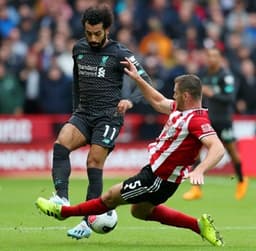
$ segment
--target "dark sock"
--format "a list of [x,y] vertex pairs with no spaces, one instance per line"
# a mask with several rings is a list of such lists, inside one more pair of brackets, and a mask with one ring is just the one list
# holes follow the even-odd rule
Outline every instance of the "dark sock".
[[160,222],[162,224],[173,226],[181,228],[187,228],[199,234],[200,232],[197,219],[188,215],[184,214],[180,212],[170,208],[163,205],[159,205],[154,208],[154,209],[151,214],[151,215],[148,216],[147,220]]
[[55,143],[54,145],[53,152],[53,161],[52,176],[56,192],[58,196],[67,198],[68,200],[68,191],[69,177],[71,172],[71,168],[69,156],[70,150],[63,146],[63,145]]
[[61,216],[65,217],[76,216],[92,215],[96,215],[104,213],[110,210],[103,202],[101,199],[102,198],[97,198],[84,202],[83,202],[74,206],[62,206],[61,211]]
[[[91,167],[93,168],[87,168],[88,181],[89,183],[87,190],[86,201],[96,198],[97,198],[102,194],[103,186],[103,182],[102,177],[103,173],[102,169]],[[86,216],[82,219],[86,221],[87,221],[88,216]]]
[[244,181],[243,180],[243,176],[242,172],[241,163],[237,163],[239,164],[234,164],[235,173],[236,173],[239,183],[240,182]]
[[103,187],[103,183],[102,178],[103,173],[102,169],[91,167],[93,168],[87,168],[88,180],[89,184],[88,186],[86,200],[97,198],[102,194]]

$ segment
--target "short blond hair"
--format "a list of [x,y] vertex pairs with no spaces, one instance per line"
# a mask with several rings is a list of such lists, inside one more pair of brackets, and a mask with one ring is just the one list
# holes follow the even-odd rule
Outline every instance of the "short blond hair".
[[179,84],[178,87],[178,88],[181,93],[187,92],[196,100],[200,100],[202,97],[202,85],[201,81],[199,77],[193,74],[186,74],[176,77],[174,80],[174,82]]

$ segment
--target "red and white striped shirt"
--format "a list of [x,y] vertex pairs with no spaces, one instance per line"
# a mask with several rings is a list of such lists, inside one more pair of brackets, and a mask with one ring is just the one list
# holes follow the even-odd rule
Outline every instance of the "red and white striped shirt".
[[154,143],[149,144],[148,148],[151,167],[155,174],[165,180],[177,183],[181,183],[184,179],[184,176],[188,173],[190,168],[194,163],[202,146],[200,139],[206,136],[211,135],[216,133],[210,124],[207,109],[200,108],[202,109],[194,109],[181,112],[179,111],[172,111],[161,133]]

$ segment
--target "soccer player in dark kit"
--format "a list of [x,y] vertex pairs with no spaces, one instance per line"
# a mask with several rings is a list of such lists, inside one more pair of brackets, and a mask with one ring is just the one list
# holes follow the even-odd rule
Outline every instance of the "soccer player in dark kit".
[[[37,198],[36,205],[44,214],[63,220],[71,216],[92,215],[101,214],[124,204],[131,204],[131,213],[134,217],[142,220],[158,222],[165,225],[176,227],[189,229],[208,241],[215,246],[224,246],[223,239],[213,223],[213,218],[208,214],[204,214],[198,219],[169,207],[164,204],[169,198],[173,196],[182,182],[188,178],[192,184],[204,184],[204,173],[209,169],[214,167],[220,160],[224,153],[224,147],[210,123],[208,116],[207,110],[202,108],[201,104],[202,94],[202,88],[200,79],[194,75],[182,75],[174,79],[174,100],[165,98],[164,96],[142,79],[138,74],[134,65],[128,60],[121,63],[126,65],[125,72],[136,81],[146,99],[156,111],[169,115],[161,133],[155,141],[148,146],[149,163],[138,172],[138,174],[131,177],[118,184],[114,185],[100,197],[72,206],[62,206],[41,197]],[[190,168],[195,161],[202,146],[206,147],[208,151],[206,157],[191,172]]]
[[[151,80],[129,49],[117,42],[109,39],[110,28],[113,21],[113,14],[108,5],[103,5],[105,4],[87,8],[82,16],[82,22],[85,37],[79,40],[75,45],[73,49],[74,72],[73,95],[73,114],[66,124],[62,127],[54,144],[53,151],[53,156],[52,177],[56,192],[50,199],[52,201],[61,205],[69,205],[68,187],[71,170],[70,160],[69,156],[70,152],[86,145],[90,145],[90,149],[87,157],[86,167],[87,165],[88,184],[86,200],[96,198],[101,195],[103,187],[103,169],[104,163],[108,155],[113,149],[115,145],[115,141],[123,124],[124,116],[125,112],[133,106],[133,102],[138,101],[142,96],[138,89],[134,91],[128,99],[122,99],[121,93],[124,68],[120,63],[125,57],[129,58],[136,67],[140,75],[150,84]],[[67,235],[77,239],[88,238],[92,232],[84,218],[78,225],[73,228],[68,230]]]
[[[248,178],[244,177],[239,153],[236,147],[236,140],[234,136],[232,121],[232,116],[234,113],[234,104],[236,91],[235,88],[235,79],[232,73],[228,69],[223,67],[223,59],[220,51],[216,48],[211,48],[206,50],[207,56],[207,66],[204,72],[201,73],[201,77],[203,85],[203,98],[205,105],[208,109],[210,121],[213,127],[222,141],[231,159],[237,179],[237,185],[235,193],[235,198],[239,200],[243,199],[246,194],[248,186]],[[184,200],[191,200],[200,199],[202,196],[202,190],[200,186],[194,184],[190,190],[183,195]]]

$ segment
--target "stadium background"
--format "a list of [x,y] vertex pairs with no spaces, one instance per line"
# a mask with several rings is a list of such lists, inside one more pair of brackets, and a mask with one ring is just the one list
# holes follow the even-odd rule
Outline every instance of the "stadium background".
[[[0,0],[0,70],[0,88],[0,176],[34,176],[49,175],[51,166],[52,144],[60,127],[67,119],[71,111],[72,60],[71,56],[72,44],[83,35],[80,21],[82,10],[89,5],[99,2],[107,2],[112,6],[115,16],[115,22],[111,32],[111,37],[127,45],[138,57],[152,77],[156,88],[167,96],[172,97],[172,81],[177,75],[185,73],[197,73],[205,63],[204,49],[211,46],[217,46],[224,54],[226,64],[233,72],[237,81],[237,97],[235,105],[234,128],[246,175],[256,176],[256,157],[254,153],[256,146],[256,104],[255,100],[256,88],[255,66],[256,62],[256,1],[221,0],[199,1],[186,0],[182,1],[152,0],[148,1],[122,0],[113,1],[83,0],[70,1],[66,0],[16,1]],[[134,172],[147,162],[146,145],[156,137],[166,117],[154,112],[145,101],[141,101],[127,114],[124,127],[119,137],[117,146],[106,163],[105,173],[112,175]],[[71,154],[72,168],[78,174],[85,169],[85,158],[88,148],[83,148]],[[222,162],[209,174],[226,175],[233,173],[227,155]],[[123,95],[128,96],[133,84],[126,78]],[[4,88],[3,83],[7,83],[8,88]],[[54,83],[55,89],[51,88]]]
[[[51,147],[61,123],[65,121],[70,111],[70,89],[72,69],[71,48],[75,40],[82,36],[79,9],[98,1],[94,0],[0,0],[0,196],[0,251],[7,251],[46,251],[66,250],[137,251],[165,250],[182,251],[216,250],[194,233],[153,223],[139,221],[130,216],[129,207],[118,207],[119,223],[115,231],[107,235],[94,235],[89,239],[75,241],[66,237],[66,230],[78,223],[76,218],[60,222],[39,214],[34,206],[35,199],[39,196],[49,197],[53,190],[50,172]],[[199,0],[195,1],[171,0],[118,0],[116,1],[99,1],[110,3],[115,11],[115,25],[112,32],[112,37],[126,44],[137,53],[154,80],[155,86],[165,94],[171,96],[172,80],[176,75],[186,72],[195,72],[204,62],[203,47],[215,44],[225,53],[226,62],[236,74],[239,89],[237,95],[235,123],[235,132],[238,138],[243,161],[249,169],[245,171],[255,177],[255,125],[256,121],[255,98],[255,25],[256,1],[248,0],[241,1],[231,0]],[[190,188],[189,182],[184,182],[179,191],[166,203],[171,207],[197,217],[206,212],[213,215],[226,243],[222,251],[256,251],[255,228],[255,199],[256,179],[250,179],[249,189],[245,199],[241,201],[234,200],[233,194],[237,179],[230,177],[231,169],[226,155],[222,167],[214,170],[218,176],[208,175],[204,189],[204,198],[192,203],[182,200],[182,194]],[[164,117],[154,113],[143,101],[129,112],[116,149],[109,158],[105,171],[111,175],[124,175],[135,170],[138,164],[145,161],[145,145],[155,137],[159,131],[159,124],[163,123]],[[87,184],[84,168],[86,148],[75,154],[73,162],[77,178],[70,180],[70,197],[73,203],[77,203],[84,199],[84,189]],[[39,87],[48,86],[50,79],[44,79],[51,68],[61,69],[61,81],[55,81],[60,99],[53,99],[39,91]],[[157,35],[157,41],[150,48],[150,53],[140,48],[140,43],[147,34]],[[104,180],[104,189],[118,182],[120,178],[109,178]],[[207,32],[200,33],[200,38],[195,37],[195,30],[190,27],[202,27]],[[151,28],[159,28],[158,19],[165,29],[158,33],[150,33]],[[241,89],[241,83],[252,83],[243,93]],[[11,81],[6,85],[15,89],[3,89],[3,80]],[[3,74],[3,64],[10,74]],[[158,55],[159,43],[164,50]],[[124,88],[124,94],[129,95],[129,88]],[[189,22],[183,22],[179,16],[185,17]],[[121,164],[126,170],[117,168]],[[192,13],[194,21],[190,23]],[[183,39],[189,34],[189,40]],[[179,11],[184,10],[181,15]]]

